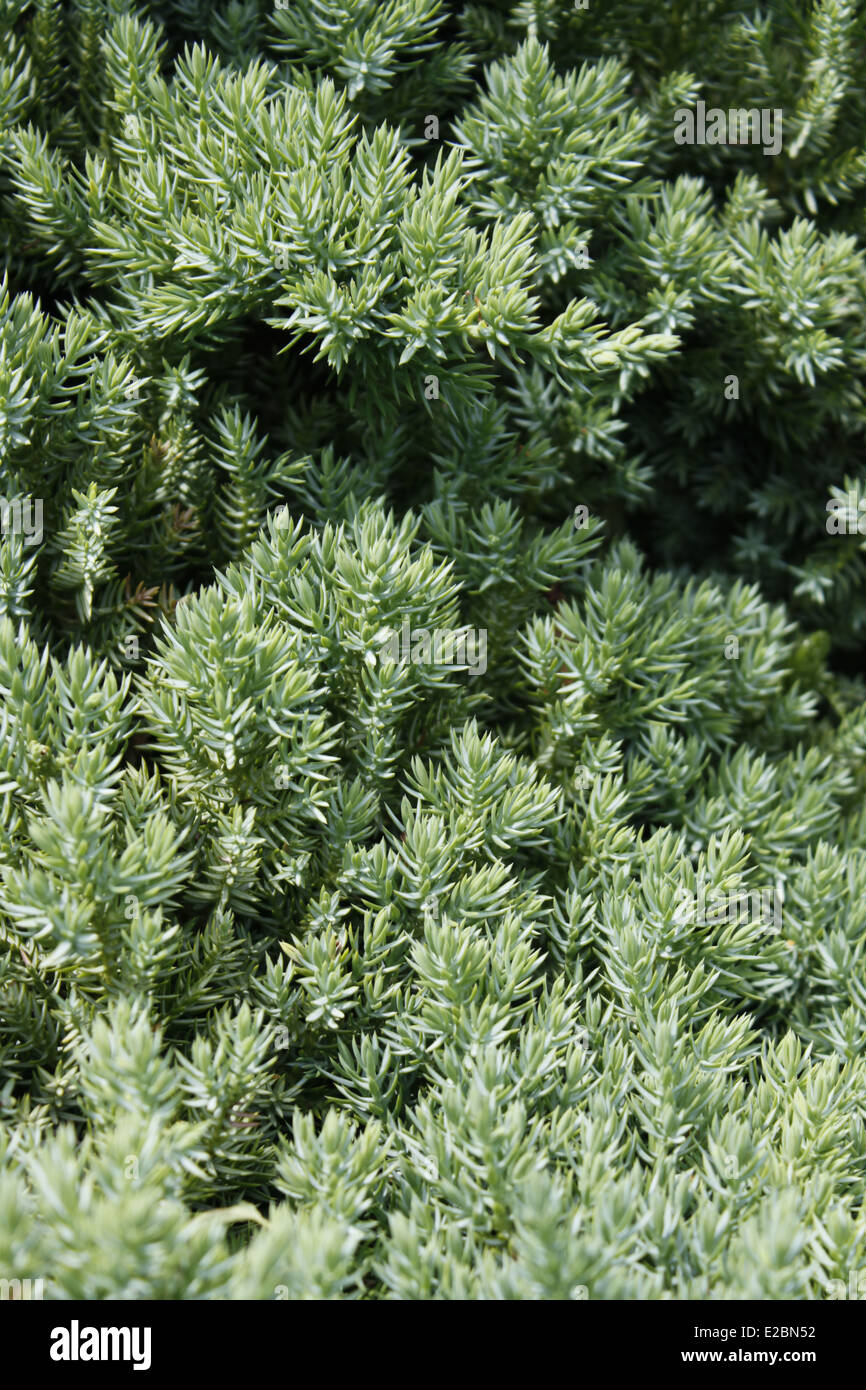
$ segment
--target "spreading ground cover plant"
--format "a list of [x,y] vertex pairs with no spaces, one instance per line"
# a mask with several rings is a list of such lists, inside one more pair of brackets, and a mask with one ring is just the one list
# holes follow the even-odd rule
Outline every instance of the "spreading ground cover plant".
[[0,139],[0,1277],[43,1280],[51,1298],[819,1298],[844,1296],[866,1256],[866,808],[866,487],[861,456],[866,415],[866,17],[855,0],[472,4],[435,0],[139,3],[125,0],[1,0]]

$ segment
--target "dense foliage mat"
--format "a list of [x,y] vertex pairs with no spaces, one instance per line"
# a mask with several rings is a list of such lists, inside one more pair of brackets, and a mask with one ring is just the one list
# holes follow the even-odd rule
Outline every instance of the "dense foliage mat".
[[[858,0],[560,0],[451,4],[435,0],[162,0],[0,0],[0,693],[0,1276],[43,1280],[50,1298],[816,1298],[837,1296],[866,1260],[866,684],[866,474],[866,7]],[[754,111],[780,141],[685,138],[690,113]]]

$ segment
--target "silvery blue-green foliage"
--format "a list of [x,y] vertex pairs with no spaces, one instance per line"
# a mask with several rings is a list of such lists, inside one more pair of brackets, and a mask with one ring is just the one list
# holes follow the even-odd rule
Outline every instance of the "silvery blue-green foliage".
[[[2,0],[0,89],[0,1004],[0,1275],[44,1279],[51,1298],[705,1299],[831,1297],[866,1258],[866,811],[866,689],[847,670],[863,645],[864,540],[825,524],[858,493],[864,413],[864,18],[852,0],[700,5],[505,3],[202,0]],[[675,112],[697,103],[784,108],[783,150],[676,145]],[[443,633],[461,644],[461,660],[424,638]]]

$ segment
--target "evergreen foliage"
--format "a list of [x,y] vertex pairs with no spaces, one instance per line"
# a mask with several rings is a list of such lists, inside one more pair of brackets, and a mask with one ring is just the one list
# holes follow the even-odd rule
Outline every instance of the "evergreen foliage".
[[[849,499],[866,490],[866,8],[856,0],[741,2],[346,0],[0,0],[0,696],[0,1275],[45,1279],[48,1298],[768,1299],[832,1297],[866,1261],[866,684],[866,542]],[[697,106],[783,111],[783,146],[677,144],[676,112]],[[761,911],[696,911],[705,902],[761,903]],[[421,641],[446,632],[461,653]]]

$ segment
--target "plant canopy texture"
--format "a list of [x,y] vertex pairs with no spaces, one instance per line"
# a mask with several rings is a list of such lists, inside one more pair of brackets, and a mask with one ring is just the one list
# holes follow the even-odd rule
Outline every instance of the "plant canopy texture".
[[49,1299],[815,1299],[834,1297],[866,1260],[866,682],[866,7],[858,0],[457,0],[0,0],[0,1276],[44,1280]]

